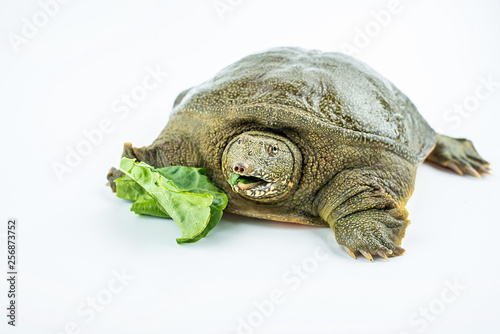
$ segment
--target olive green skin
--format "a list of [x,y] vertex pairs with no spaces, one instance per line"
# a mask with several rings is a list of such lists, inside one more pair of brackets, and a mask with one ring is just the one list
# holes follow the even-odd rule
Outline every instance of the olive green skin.
[[[393,85],[362,63],[348,56],[337,53],[325,53],[294,48],[278,48],[265,53],[249,56],[224,69],[212,79],[181,94],[177,99],[167,126],[153,144],[153,150],[162,147],[165,157],[151,162],[161,165],[181,165],[206,167],[211,178],[217,186],[229,195],[228,211],[259,218],[319,225],[328,225],[319,215],[317,193],[340,171],[359,167],[384,166],[396,166],[408,173],[412,182],[417,167],[425,158],[436,142],[435,133],[417,111],[414,105]],[[273,205],[262,205],[248,200],[233,192],[221,169],[223,152],[230,141],[245,131],[261,131],[275,133],[286,137],[296,145],[302,154],[302,174],[293,195],[281,202]],[[414,183],[402,182],[406,188],[402,199],[405,203]]]
[[[238,136],[237,136],[227,145],[222,157],[222,170],[226,180],[230,180],[231,174],[236,173],[241,175],[257,177],[272,184],[266,186],[264,190],[261,186],[249,189],[240,189],[239,185],[233,185],[232,189],[241,196],[253,202],[264,204],[269,204],[281,202],[291,195],[295,190],[301,176],[302,168],[302,157],[300,152],[296,146],[284,137],[268,132],[250,131]],[[237,163],[244,164],[245,171],[238,170]]]
[[[205,167],[211,180],[229,196],[227,211],[258,218],[313,225],[330,226],[334,231],[338,242],[352,250],[364,250],[375,255],[379,249],[390,255],[401,255],[404,250],[399,247],[409,221],[405,205],[413,191],[417,168],[431,152],[439,137],[417,111],[412,102],[391,83],[363,63],[341,53],[325,53],[294,48],[280,48],[246,57],[222,70],[213,79],[181,93],[176,100],[168,124],[151,146],[134,149],[127,143],[123,155],[141,160],[158,167],[173,165]],[[274,201],[257,201],[234,192],[228,181],[227,161],[222,159],[227,146],[243,134],[256,131],[285,139],[293,144],[295,165],[300,161],[300,170],[294,175],[287,195]],[[117,175],[110,172],[111,183]]]

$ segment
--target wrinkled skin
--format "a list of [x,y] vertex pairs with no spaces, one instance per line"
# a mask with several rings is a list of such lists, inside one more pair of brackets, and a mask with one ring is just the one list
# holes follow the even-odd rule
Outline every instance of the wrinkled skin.
[[282,137],[262,132],[246,132],[237,137],[229,143],[223,155],[222,166],[225,177],[229,180],[231,174],[235,173],[243,176],[260,178],[260,180],[253,183],[238,183],[233,186],[233,191],[248,199],[263,203],[270,203],[277,202],[284,199],[291,194],[294,189],[299,177],[301,166],[301,156],[294,144]]
[[[211,80],[181,93],[174,103],[174,110],[166,127],[152,145],[140,148],[125,143],[123,156],[140,160],[157,167],[180,165],[207,168],[209,178],[230,197],[227,211],[257,218],[331,227],[339,244],[352,256],[358,251],[371,261],[374,254],[384,258],[404,254],[401,242],[409,222],[405,206],[413,191],[417,168],[425,160],[463,174],[478,176],[488,172],[488,163],[481,158],[470,141],[436,134],[419,113],[411,101],[392,84],[364,64],[350,57],[336,53],[324,53],[293,48],[278,48],[262,54],[248,56],[224,69]],[[233,173],[248,177],[259,177],[255,182],[231,185],[229,181]],[[107,176],[113,190],[114,180],[122,174],[112,168]]]

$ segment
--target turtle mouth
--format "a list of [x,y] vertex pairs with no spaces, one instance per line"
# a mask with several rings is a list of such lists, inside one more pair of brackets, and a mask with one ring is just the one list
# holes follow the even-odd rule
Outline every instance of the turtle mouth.
[[237,192],[241,191],[245,192],[254,190],[259,190],[263,191],[270,186],[272,182],[267,181],[257,176],[243,175],[236,173],[232,173],[228,181],[233,187]]

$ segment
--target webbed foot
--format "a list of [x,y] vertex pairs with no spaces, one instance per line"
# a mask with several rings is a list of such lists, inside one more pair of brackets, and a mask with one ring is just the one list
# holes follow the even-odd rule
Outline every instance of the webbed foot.
[[[125,142],[122,157],[126,157],[130,159],[135,159],[141,161],[144,159],[143,149],[138,149],[132,146],[131,142]],[[112,166],[109,171],[107,175],[107,179],[108,181],[107,185],[111,187],[112,192],[116,193],[116,185],[115,180],[123,176],[125,174],[118,169]]]
[[461,175],[468,174],[480,178],[482,174],[490,174],[490,164],[479,155],[471,141],[463,138],[454,138],[438,134],[437,135],[437,142],[434,149],[426,159],[431,162],[452,170]]
[[113,167],[111,167],[107,175],[108,184],[111,188],[112,192],[116,193],[116,185],[115,180],[123,176],[125,174],[119,170]]
[[386,260],[390,257],[402,255],[405,251],[400,245],[405,233],[406,228],[409,223],[403,210],[394,209],[387,212],[376,210],[372,210],[355,213],[340,220],[335,224],[335,234],[337,241],[352,258],[356,259],[355,252],[359,251],[369,261],[373,262],[373,256],[376,255]]

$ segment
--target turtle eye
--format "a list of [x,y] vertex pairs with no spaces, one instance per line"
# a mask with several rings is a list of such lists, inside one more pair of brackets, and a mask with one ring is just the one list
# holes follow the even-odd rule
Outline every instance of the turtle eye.
[[279,149],[278,145],[276,144],[272,146],[270,144],[267,148],[267,150],[269,154],[274,155],[277,153],[278,153]]
[[237,144],[241,144],[242,140],[241,142],[241,138],[240,137],[237,141]]

